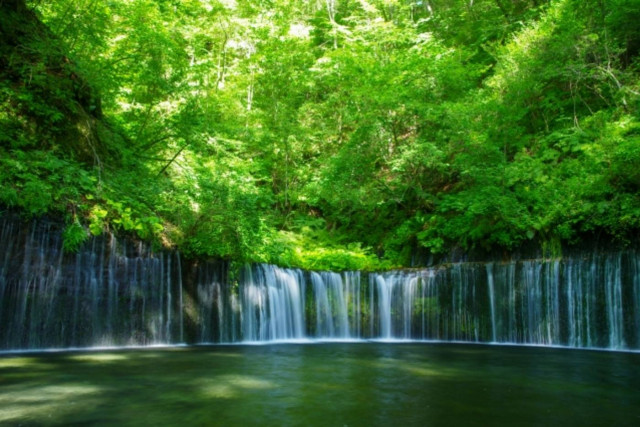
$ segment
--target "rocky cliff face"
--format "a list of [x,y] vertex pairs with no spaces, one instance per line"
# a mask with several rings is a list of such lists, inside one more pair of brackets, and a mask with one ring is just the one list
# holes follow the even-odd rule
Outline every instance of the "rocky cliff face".
[[57,149],[89,164],[101,163],[109,154],[103,141],[111,131],[103,121],[99,95],[65,51],[64,47],[56,37],[21,0],[0,1],[0,90],[2,94],[0,106],[3,113],[0,117],[3,129],[0,135],[0,146],[25,149]]

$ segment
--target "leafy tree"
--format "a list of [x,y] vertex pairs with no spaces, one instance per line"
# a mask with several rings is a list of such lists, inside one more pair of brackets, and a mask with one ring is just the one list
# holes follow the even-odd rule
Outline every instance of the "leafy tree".
[[377,268],[408,265],[417,249],[440,255],[457,248],[468,251],[514,250],[524,245],[546,247],[583,241],[596,233],[627,243],[640,227],[638,120],[640,106],[638,0],[520,0],[426,0],[237,1],[65,0],[54,2],[12,0],[0,3],[0,202],[34,216],[59,211],[67,218],[66,249],[76,249],[89,233],[99,234],[107,228],[180,249],[191,256],[216,256],[241,261],[273,262],[318,269]]

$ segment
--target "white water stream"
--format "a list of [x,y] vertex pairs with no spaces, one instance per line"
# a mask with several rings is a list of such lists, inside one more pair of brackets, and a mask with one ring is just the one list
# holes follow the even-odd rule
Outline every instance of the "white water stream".
[[436,268],[364,274],[359,272],[310,272],[267,265],[247,266],[231,278],[226,262],[206,262],[186,268],[178,253],[155,252],[143,244],[122,242],[111,236],[92,239],[78,254],[63,254],[60,229],[43,222],[22,223],[12,218],[0,220],[0,350],[184,343],[261,342],[318,339],[341,340],[364,339],[462,341],[624,349],[640,349],[640,254],[636,251],[589,253],[563,259],[454,264]]

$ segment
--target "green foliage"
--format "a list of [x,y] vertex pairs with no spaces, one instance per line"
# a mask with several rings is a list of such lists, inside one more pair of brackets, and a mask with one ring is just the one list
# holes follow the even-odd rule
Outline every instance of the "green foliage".
[[338,243],[324,232],[307,228],[303,228],[300,232],[281,232],[274,236],[271,245],[265,249],[270,255],[265,261],[289,267],[295,267],[312,270],[346,271],[350,270],[377,271],[391,268],[392,264],[388,262],[382,262],[367,249],[356,243],[343,245]]
[[22,208],[28,215],[35,216],[41,215],[51,210],[60,210],[73,209],[83,193],[94,191],[95,187],[95,182],[91,174],[82,167],[79,163],[61,158],[50,152],[37,150],[27,151],[16,149],[7,151],[0,148],[0,204]]
[[106,227],[105,220],[109,212],[98,205],[94,205],[90,211],[89,216],[89,229],[91,233],[95,236],[100,235]]
[[69,224],[65,232],[65,250],[77,249],[85,237],[110,230],[180,248],[188,256],[219,256],[238,262],[269,262],[312,269],[381,269],[409,265],[416,247],[441,255],[455,248],[474,250],[512,249],[537,243],[545,253],[557,254],[563,244],[600,232],[625,243],[640,229],[640,40],[637,0],[472,1],[420,2],[375,1],[322,3],[281,1],[225,3],[192,1],[33,1],[22,13],[0,4],[0,202],[31,215],[62,213]]
[[70,224],[64,229],[63,234],[63,249],[67,252],[77,252],[81,245],[87,240],[88,236],[87,230],[77,222],[75,222]]

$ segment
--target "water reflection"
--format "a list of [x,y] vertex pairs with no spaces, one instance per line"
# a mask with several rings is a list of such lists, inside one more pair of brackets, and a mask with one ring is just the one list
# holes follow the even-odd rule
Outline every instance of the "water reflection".
[[0,357],[0,423],[138,425],[171,424],[230,425],[515,425],[636,425],[640,420],[640,354],[574,351],[555,349],[432,344],[331,343],[323,344],[260,346],[227,346],[84,353],[64,353]]

